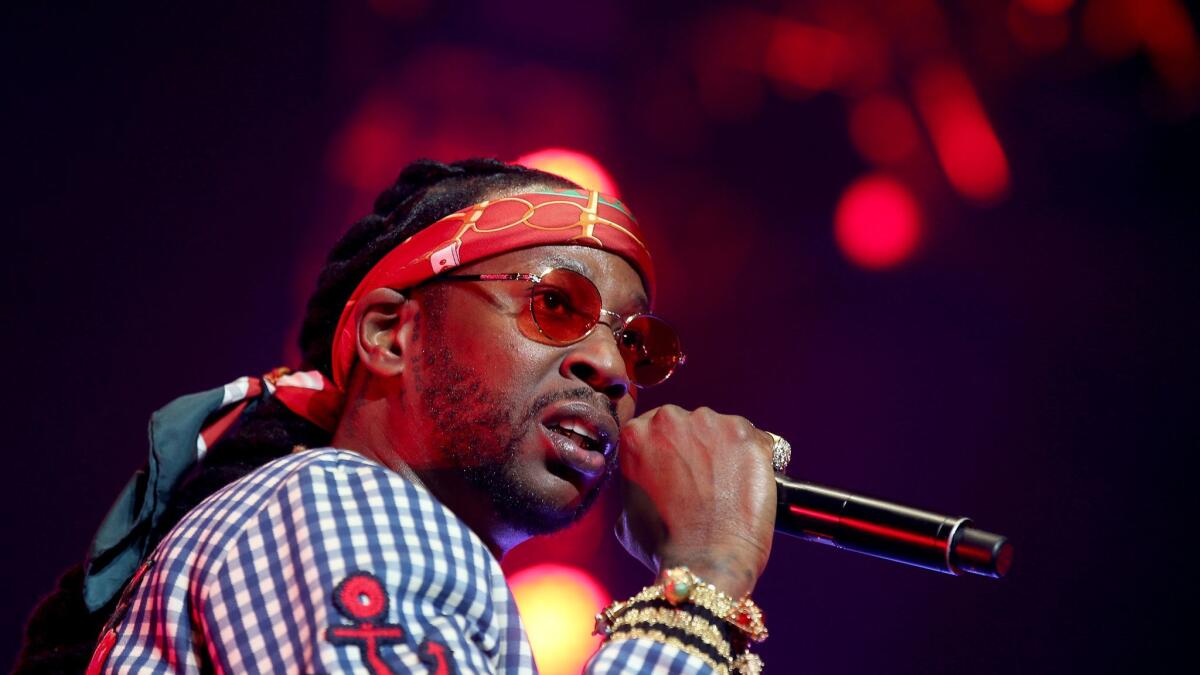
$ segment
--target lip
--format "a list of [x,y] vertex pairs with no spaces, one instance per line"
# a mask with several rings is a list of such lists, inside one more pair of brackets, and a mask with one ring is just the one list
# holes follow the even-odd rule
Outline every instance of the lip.
[[[571,400],[551,405],[540,421],[543,433],[554,449],[556,458],[573,470],[588,477],[597,477],[605,472],[608,460],[615,451],[617,432],[616,425],[610,414],[586,402],[579,400]],[[572,439],[551,430],[551,426],[560,425],[568,420],[584,426],[597,440],[600,445],[600,451],[586,449]]]

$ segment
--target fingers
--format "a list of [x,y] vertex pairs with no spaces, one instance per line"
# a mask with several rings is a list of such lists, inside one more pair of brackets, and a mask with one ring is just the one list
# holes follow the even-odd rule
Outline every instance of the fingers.
[[760,429],[745,417],[720,413],[704,405],[691,411],[673,404],[666,404],[647,411],[625,424],[622,430],[622,437],[644,437],[648,434],[659,438],[684,432],[711,440],[719,439],[737,444],[754,443],[768,459],[772,456],[772,448],[776,443],[774,434]]
[[650,410],[626,424],[621,433],[621,471],[625,480],[624,510],[618,533],[629,552],[652,567],[665,560],[696,566],[739,593],[748,592],[769,558],[777,498],[771,465],[773,438],[743,417],[723,414],[704,406],[690,411],[673,404]]

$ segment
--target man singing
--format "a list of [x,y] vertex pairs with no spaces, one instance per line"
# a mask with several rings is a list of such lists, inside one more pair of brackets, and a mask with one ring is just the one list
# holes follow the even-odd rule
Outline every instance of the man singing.
[[[762,665],[748,648],[767,634],[750,594],[770,555],[775,509],[774,471],[787,463],[787,444],[738,417],[666,405],[635,416],[637,390],[666,380],[685,359],[672,327],[650,312],[655,283],[652,261],[637,223],[623,203],[542,172],[488,160],[413,163],[334,247],[309,303],[300,338],[304,363],[298,372],[282,370],[174,401],[152,418],[150,465],[130,484],[98,532],[83,574],[65,576],[59,595],[75,593],[100,628],[88,648],[92,672],[533,672],[533,657],[497,560],[521,541],[571,524],[587,510],[618,465],[626,502],[617,530],[625,548],[657,574],[643,591],[602,611],[596,624],[606,641],[587,667],[590,672],[756,672]],[[23,664],[36,667],[40,654],[50,597],[31,621]]]

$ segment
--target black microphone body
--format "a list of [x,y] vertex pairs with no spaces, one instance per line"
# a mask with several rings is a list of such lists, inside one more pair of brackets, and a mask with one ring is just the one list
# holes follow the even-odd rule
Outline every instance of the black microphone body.
[[1005,537],[973,528],[968,518],[945,516],[777,475],[778,503],[776,530],[799,538],[949,574],[974,574],[998,578],[1006,575],[1012,563],[1013,549]]

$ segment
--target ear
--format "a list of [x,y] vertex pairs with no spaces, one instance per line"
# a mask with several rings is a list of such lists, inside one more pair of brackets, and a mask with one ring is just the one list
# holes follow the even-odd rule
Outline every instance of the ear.
[[358,300],[356,321],[357,331],[356,349],[359,363],[375,376],[390,377],[402,373],[410,349],[420,302],[393,289],[379,288],[367,293]]

